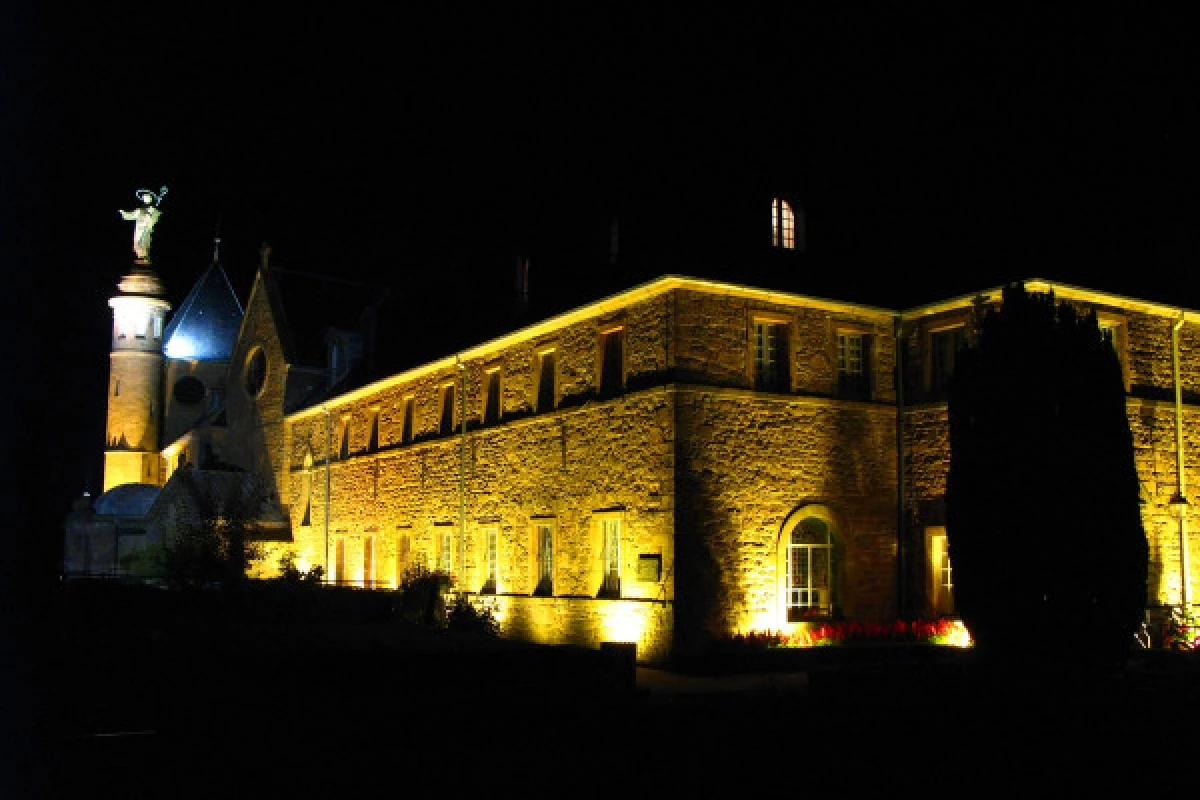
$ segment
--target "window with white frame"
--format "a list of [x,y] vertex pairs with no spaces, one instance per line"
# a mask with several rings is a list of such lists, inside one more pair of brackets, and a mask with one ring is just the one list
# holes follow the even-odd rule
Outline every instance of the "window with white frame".
[[870,339],[869,335],[858,331],[839,331],[837,335],[838,377],[838,390],[841,397],[857,400],[870,400]]
[[438,559],[437,566],[438,570],[448,575],[452,573],[453,559],[453,532],[448,529],[442,529],[438,535]]
[[536,571],[537,579],[534,594],[538,596],[553,596],[554,556],[554,532],[553,525],[548,522],[538,522],[535,526]]
[[779,320],[769,319],[755,319],[753,323],[754,383],[756,389],[781,392],[790,390],[790,379],[787,354],[787,324]]
[[482,530],[481,542],[483,550],[482,556],[483,560],[483,582],[479,592],[493,594],[497,592],[498,566],[498,529],[494,527],[487,527]]
[[832,533],[829,525],[823,520],[813,516],[801,520],[791,532],[787,542],[785,602],[788,622],[801,621],[808,617],[829,615],[832,611],[834,587],[834,551]]
[[603,570],[602,583],[600,595],[606,597],[619,597],[621,589],[620,580],[620,542],[621,524],[619,519],[611,517],[605,517],[600,520]]

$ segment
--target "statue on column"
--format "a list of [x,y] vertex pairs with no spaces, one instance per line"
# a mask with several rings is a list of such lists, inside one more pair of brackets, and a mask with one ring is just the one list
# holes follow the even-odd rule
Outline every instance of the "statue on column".
[[167,193],[167,186],[162,186],[158,193],[148,189],[138,189],[135,194],[142,203],[142,207],[129,211],[119,211],[120,216],[125,220],[135,222],[135,226],[133,238],[133,249],[139,262],[149,263],[149,254],[153,229],[161,213],[157,208]]

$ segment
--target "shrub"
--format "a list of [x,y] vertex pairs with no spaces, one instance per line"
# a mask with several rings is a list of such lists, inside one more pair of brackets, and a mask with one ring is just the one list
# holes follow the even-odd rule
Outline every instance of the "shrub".
[[459,594],[447,612],[447,629],[453,632],[494,637],[499,634],[499,625],[490,606],[481,605],[477,606],[468,599],[466,595]]
[[279,570],[278,580],[289,585],[321,585],[324,574],[324,567],[318,564],[305,571],[301,570],[295,563],[295,553],[289,550],[282,555],[279,561]]
[[446,625],[447,615],[444,596],[450,584],[450,576],[443,572],[430,570],[419,565],[406,570],[399,589],[398,612],[401,618],[423,627],[441,628]]

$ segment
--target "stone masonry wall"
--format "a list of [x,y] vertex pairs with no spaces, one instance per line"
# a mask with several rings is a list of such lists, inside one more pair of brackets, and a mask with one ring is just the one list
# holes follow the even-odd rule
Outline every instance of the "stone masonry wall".
[[[653,387],[602,400],[597,395],[601,332],[624,327],[626,381],[664,371],[668,352],[661,336],[667,304],[659,297],[464,361],[461,376],[453,363],[406,381],[387,382],[376,392],[330,403],[328,419],[322,411],[295,414],[288,419],[288,496],[297,551],[303,565],[325,564],[325,462],[329,455],[329,571],[334,573],[339,541],[345,558],[345,580],[396,586],[408,566],[438,566],[440,539],[448,533],[452,543],[451,569],[458,588],[472,593],[484,589],[486,532],[498,533],[498,569],[495,602],[506,633],[542,640],[599,642],[618,635],[638,641],[643,658],[662,656],[669,646],[673,548],[673,417],[668,390]],[[621,601],[596,599],[603,582],[601,519],[620,520]],[[554,527],[554,597],[531,597],[537,587],[537,526]],[[556,348],[558,409],[535,411],[539,351]],[[459,393],[465,384],[466,442],[459,426],[463,409],[456,396],[454,431],[440,432],[442,392],[448,383]],[[485,371],[500,367],[501,420],[483,426]],[[412,442],[402,441],[404,407],[414,403]],[[651,578],[638,571],[641,556],[655,557],[662,568]],[[368,546],[374,545],[371,574],[365,572]],[[371,429],[377,423],[378,447],[371,449]],[[460,501],[465,513],[465,538],[460,532]]]
[[838,395],[838,368],[837,335],[839,331],[869,335],[869,358],[871,374],[871,400],[884,403],[895,403],[893,317],[889,314],[870,313],[848,306],[837,312],[800,303],[767,302],[752,298],[681,290],[674,293],[674,322],[675,364],[678,374],[686,380],[721,386],[753,388],[754,343],[752,326],[756,317],[783,321],[786,325],[791,391],[799,394],[833,397]]
[[826,507],[835,519],[834,534],[842,559],[840,608],[848,618],[882,619],[894,616],[896,516],[895,411],[892,407],[819,399],[766,397],[746,390],[679,389],[677,411],[679,458],[677,495],[681,598],[685,590],[684,537],[697,537],[706,544],[687,579],[712,583],[714,605],[702,612],[713,635],[734,630],[785,628],[777,567],[782,523],[795,511],[811,504]]

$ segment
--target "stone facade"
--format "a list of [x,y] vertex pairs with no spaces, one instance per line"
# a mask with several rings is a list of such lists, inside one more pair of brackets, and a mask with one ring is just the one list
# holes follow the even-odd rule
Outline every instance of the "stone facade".
[[[493,608],[505,634],[546,642],[636,641],[642,658],[655,660],[734,632],[792,629],[831,616],[870,621],[950,610],[938,598],[930,535],[945,525],[944,494],[949,455],[946,406],[940,390],[958,328],[969,340],[975,306],[998,303],[999,291],[900,312],[685,278],[666,277],[380,381],[310,399],[329,365],[302,363],[290,354],[268,273],[259,273],[226,371],[225,424],[218,436],[197,427],[163,449],[162,475],[172,483],[180,455],[198,441],[220,442],[222,459],[269,479],[291,530],[257,569],[265,576],[283,550],[292,551],[301,567],[323,566],[330,580],[369,587],[396,587],[415,565],[450,572],[455,590]],[[1197,545],[1184,564],[1178,515],[1172,327],[1179,318],[1186,480],[1200,480],[1200,414],[1191,403],[1200,388],[1200,328],[1190,313],[1079,289],[1032,282],[1028,286],[1096,310],[1111,334],[1125,370],[1151,559],[1148,606],[1178,603]]]

